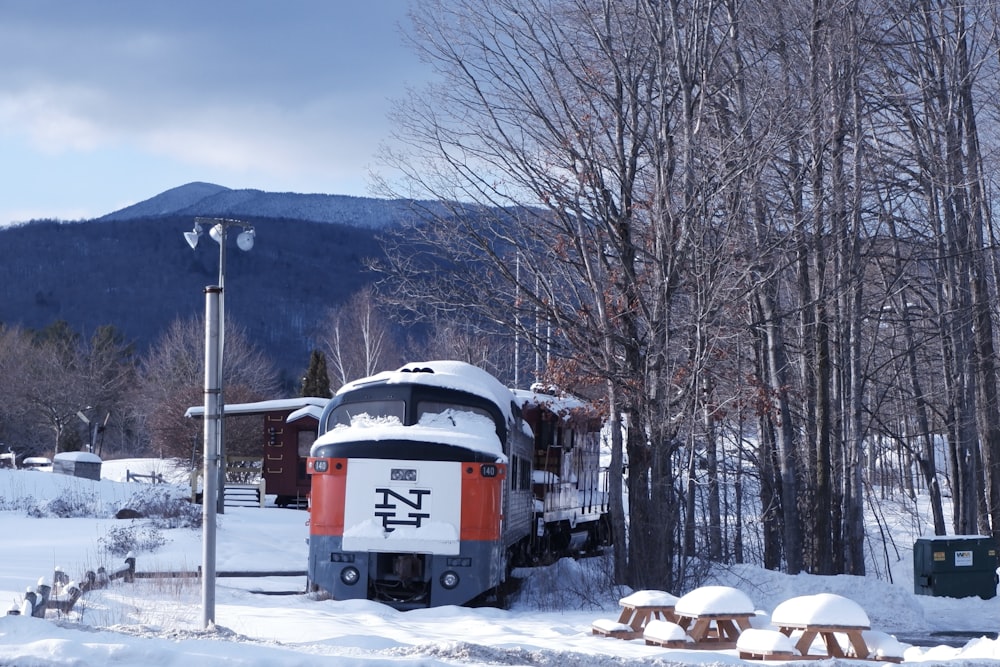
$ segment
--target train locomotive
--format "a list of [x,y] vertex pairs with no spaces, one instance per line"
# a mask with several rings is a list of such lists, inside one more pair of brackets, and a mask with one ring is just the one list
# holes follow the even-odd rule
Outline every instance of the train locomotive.
[[311,594],[339,599],[372,599],[403,609],[468,603],[489,598],[499,602],[513,568],[561,555],[593,550],[608,540],[605,476],[599,468],[599,430],[592,419],[582,421],[556,415],[534,392],[512,392],[485,371],[460,361],[419,362],[349,383],[339,390],[323,411],[306,468],[311,477],[308,582]]

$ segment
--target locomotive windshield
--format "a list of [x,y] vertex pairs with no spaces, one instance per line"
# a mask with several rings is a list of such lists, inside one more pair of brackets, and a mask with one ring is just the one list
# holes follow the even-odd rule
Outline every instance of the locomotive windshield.
[[418,423],[424,421],[425,416],[430,416],[442,414],[450,410],[459,413],[467,413],[482,416],[489,420],[492,424],[494,417],[491,413],[484,409],[472,406],[450,402],[430,401],[419,401],[417,405],[417,416],[416,418]]
[[334,408],[327,419],[326,430],[331,430],[339,426],[352,426],[352,421],[360,417],[374,420],[391,419],[398,420],[400,424],[409,425],[413,423],[429,423],[438,421],[438,417],[447,418],[454,427],[457,421],[466,422],[463,416],[471,416],[489,423],[499,432],[496,416],[485,408],[452,401],[418,400],[416,404],[416,412],[412,416],[407,414],[406,401],[398,399],[371,399],[367,400],[344,403]]
[[401,400],[369,400],[342,404],[333,410],[328,419],[326,429],[331,429],[339,425],[351,426],[352,418],[366,415],[370,418],[397,418],[401,423],[405,423],[405,402]]

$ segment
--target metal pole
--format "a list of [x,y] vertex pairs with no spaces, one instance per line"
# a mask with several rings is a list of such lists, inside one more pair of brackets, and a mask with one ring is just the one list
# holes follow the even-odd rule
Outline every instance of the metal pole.
[[205,337],[204,434],[204,459],[202,505],[203,509],[202,597],[203,607],[203,628],[215,623],[216,535],[216,507],[217,487],[219,476],[222,414],[221,393],[221,380],[218,361],[221,349],[220,318],[221,287],[210,286],[205,288],[206,300]]
[[218,436],[220,464],[218,472],[219,478],[217,500],[217,513],[225,514],[226,455],[224,439],[224,418],[223,367],[225,331],[225,285],[226,235],[227,225],[220,222],[217,226],[219,233],[219,242],[220,252],[218,285],[219,289],[218,302],[218,349],[216,364],[219,410]]

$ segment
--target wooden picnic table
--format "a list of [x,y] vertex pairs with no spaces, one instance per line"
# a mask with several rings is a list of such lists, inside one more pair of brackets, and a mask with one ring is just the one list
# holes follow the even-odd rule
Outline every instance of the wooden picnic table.
[[[791,638],[797,631],[796,648],[803,657],[826,657],[868,659],[870,651],[862,633],[870,630],[870,620],[862,608],[854,601],[834,593],[819,593],[794,598],[784,601],[775,608],[771,616],[771,622],[781,632]],[[817,637],[822,640],[823,652],[809,653]],[[846,636],[848,642],[843,646],[838,635]]]
[[[593,633],[625,639],[634,639],[642,636],[644,628],[649,621],[655,619],[675,622],[674,607],[676,597],[661,591],[640,591],[620,599],[619,604],[622,608],[616,623],[621,629],[615,629],[615,624],[596,622],[593,626]],[[624,630],[623,626],[628,626],[630,631]]]
[[736,648],[736,643],[741,631],[751,628],[750,619],[754,614],[750,613],[703,613],[695,615],[687,615],[676,611],[677,624],[684,628],[693,641],[693,648],[704,648],[721,649]]
[[622,609],[618,622],[631,626],[633,630],[641,634],[643,629],[649,620],[656,619],[676,622],[673,605],[622,604]]
[[[867,626],[837,625],[822,625],[807,623],[799,623],[786,620],[777,623],[779,631],[788,636],[792,636],[794,631],[802,631],[796,643],[796,648],[803,657],[829,657],[844,658],[851,657],[864,660],[868,658],[869,650],[863,636],[863,631],[871,629]],[[809,654],[810,648],[817,637],[822,638],[825,648],[825,654]],[[845,652],[836,634],[846,635],[850,648]]]

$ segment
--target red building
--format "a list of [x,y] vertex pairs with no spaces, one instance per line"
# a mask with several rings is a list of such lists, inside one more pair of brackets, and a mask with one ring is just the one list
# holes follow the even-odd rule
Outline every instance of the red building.
[[[252,403],[228,404],[224,406],[224,416],[261,416],[261,447],[262,453],[261,474],[265,483],[265,494],[276,496],[274,504],[283,507],[293,504],[304,505],[310,488],[310,477],[306,473],[306,460],[317,434],[319,418],[329,399],[303,397],[299,398],[271,400]],[[192,418],[204,416],[204,406],[196,406],[188,409],[184,415]]]

